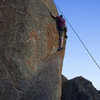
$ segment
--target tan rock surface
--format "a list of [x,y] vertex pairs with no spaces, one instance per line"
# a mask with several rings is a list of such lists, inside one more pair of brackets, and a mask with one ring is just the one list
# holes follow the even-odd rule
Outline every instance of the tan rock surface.
[[58,33],[55,22],[52,18],[49,13],[49,9],[51,9],[57,16],[57,10],[52,0],[0,0],[0,100],[60,100],[61,94],[61,74],[62,66],[63,62],[64,50],[60,52],[57,53],[57,51],[59,40]]

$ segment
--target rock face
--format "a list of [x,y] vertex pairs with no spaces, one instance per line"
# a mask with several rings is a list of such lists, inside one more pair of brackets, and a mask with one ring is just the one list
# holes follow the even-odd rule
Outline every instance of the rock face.
[[100,100],[100,94],[98,92],[93,86],[91,82],[87,80],[82,77],[78,77],[76,78],[75,78],[66,82],[63,84],[62,93],[62,100]]
[[49,9],[56,15],[58,14],[55,6],[52,0],[0,0],[0,100],[60,100],[61,94],[61,73],[63,61],[64,51],[63,49],[62,51],[57,53],[57,49],[59,44],[59,38],[58,33],[54,19],[50,16]]

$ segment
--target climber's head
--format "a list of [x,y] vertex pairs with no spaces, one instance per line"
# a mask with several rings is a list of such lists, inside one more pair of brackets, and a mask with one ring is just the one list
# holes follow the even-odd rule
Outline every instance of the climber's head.
[[64,16],[60,15],[61,18]]

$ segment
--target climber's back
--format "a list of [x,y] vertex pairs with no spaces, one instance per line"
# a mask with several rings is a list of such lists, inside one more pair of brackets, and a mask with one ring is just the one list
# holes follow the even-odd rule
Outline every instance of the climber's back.
[[57,26],[60,27],[65,27],[65,19],[61,16],[63,15],[59,16],[56,16]]

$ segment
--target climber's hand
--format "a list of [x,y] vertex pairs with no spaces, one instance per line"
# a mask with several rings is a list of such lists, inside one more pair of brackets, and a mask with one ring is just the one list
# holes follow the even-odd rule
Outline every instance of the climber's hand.
[[52,12],[50,10],[50,15],[52,15]]

